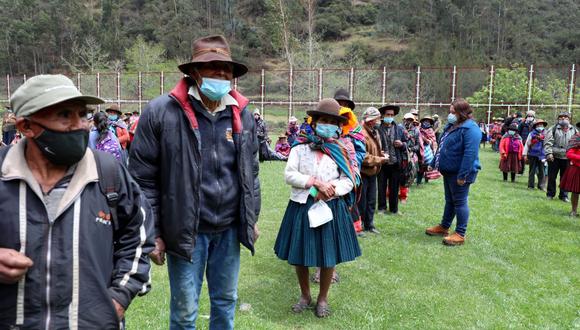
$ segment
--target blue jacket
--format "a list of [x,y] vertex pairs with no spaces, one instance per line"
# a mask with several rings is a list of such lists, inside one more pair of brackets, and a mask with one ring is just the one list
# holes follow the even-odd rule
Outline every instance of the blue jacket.
[[[481,169],[478,155],[479,153],[479,146],[481,138],[481,132],[478,126],[473,120],[469,119],[456,129],[449,134],[440,146],[439,155],[439,169],[442,174],[451,175],[457,175],[457,179],[464,179],[469,183],[474,183],[477,172]],[[443,129],[444,134],[453,126],[449,124]]]

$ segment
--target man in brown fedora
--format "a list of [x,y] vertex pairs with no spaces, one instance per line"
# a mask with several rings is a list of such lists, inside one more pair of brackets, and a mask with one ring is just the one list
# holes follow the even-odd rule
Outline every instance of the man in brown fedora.
[[258,236],[257,223],[260,207],[260,187],[258,177],[258,142],[253,115],[247,108],[249,100],[230,87],[231,80],[246,73],[247,67],[232,60],[228,43],[223,36],[209,36],[194,41],[192,60],[178,67],[186,75],[171,92],[154,99],[143,110],[131,150],[129,166],[131,172],[147,196],[156,214],[156,250],[150,255],[155,264],[164,264],[166,251],[171,292],[170,329],[193,329],[197,318],[199,297],[205,272],[211,302],[210,329],[233,329],[240,261],[240,243],[254,253],[254,244]]

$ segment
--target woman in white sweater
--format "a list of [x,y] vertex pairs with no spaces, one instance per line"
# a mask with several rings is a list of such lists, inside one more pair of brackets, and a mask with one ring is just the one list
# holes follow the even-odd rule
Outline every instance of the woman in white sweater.
[[285,182],[292,186],[291,196],[277,237],[274,249],[277,256],[295,266],[301,293],[299,301],[291,307],[294,312],[299,313],[312,307],[313,303],[309,285],[309,267],[321,267],[320,290],[315,309],[316,316],[323,317],[330,315],[327,298],[334,269],[337,264],[353,260],[361,254],[348,208],[355,201],[353,190],[359,175],[349,153],[347,146],[340,138],[341,127],[345,120],[339,113],[340,105],[333,99],[325,99],[319,102],[316,110],[307,112],[313,118],[312,123],[314,134],[300,137],[290,153],[285,171]]

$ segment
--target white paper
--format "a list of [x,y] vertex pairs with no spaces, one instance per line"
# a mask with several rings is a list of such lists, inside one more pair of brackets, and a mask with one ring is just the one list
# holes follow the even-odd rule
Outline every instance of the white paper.
[[328,205],[322,199],[312,205],[309,210],[308,213],[309,220],[309,224],[311,228],[315,228],[320,226],[332,220],[333,220],[333,216],[332,211]]

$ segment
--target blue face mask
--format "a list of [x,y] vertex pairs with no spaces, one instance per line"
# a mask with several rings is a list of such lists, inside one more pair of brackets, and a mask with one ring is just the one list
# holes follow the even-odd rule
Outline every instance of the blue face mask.
[[389,124],[391,124],[394,120],[394,118],[392,117],[385,117],[384,119],[383,117],[383,122]]
[[117,121],[118,119],[118,115],[110,115],[109,114],[108,119],[112,121]]
[[536,129],[538,130],[536,131],[542,132],[544,129],[544,127],[540,126],[539,125]]
[[326,138],[337,138],[339,134],[339,128],[337,125],[329,124],[322,124],[322,123],[316,125],[316,133],[319,137]]
[[457,122],[457,116],[454,114],[450,113],[447,118],[448,123],[453,124]]
[[508,131],[508,133],[510,136],[514,136],[516,132],[514,131],[510,131],[512,130]]
[[423,123],[421,124],[422,128],[427,129],[431,128],[431,124],[429,123]]
[[200,89],[201,93],[202,93],[212,101],[218,101],[222,99],[222,97],[229,93],[231,89],[231,85],[229,80],[225,80],[209,78],[202,77],[202,83]]

